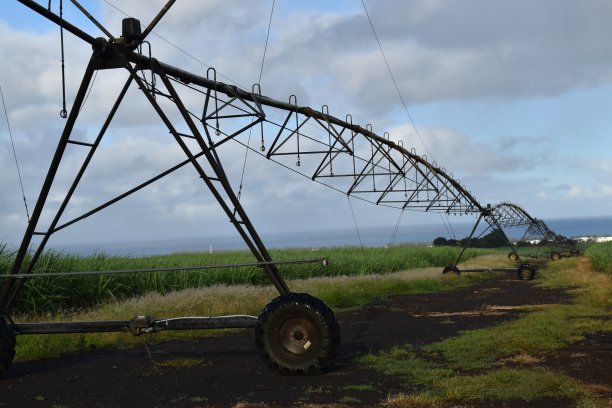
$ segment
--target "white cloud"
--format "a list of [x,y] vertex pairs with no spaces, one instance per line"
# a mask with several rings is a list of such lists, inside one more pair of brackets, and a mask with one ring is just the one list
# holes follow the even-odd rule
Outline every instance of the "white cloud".
[[588,187],[577,185],[572,185],[564,192],[566,197],[573,199],[604,199],[612,197],[612,185],[600,185],[592,187]]

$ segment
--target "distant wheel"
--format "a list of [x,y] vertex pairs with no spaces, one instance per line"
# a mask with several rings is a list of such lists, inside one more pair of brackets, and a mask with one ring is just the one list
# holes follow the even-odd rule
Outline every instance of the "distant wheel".
[[510,252],[508,255],[508,259],[512,260],[513,261],[519,260],[518,259],[518,254],[515,252]]
[[460,275],[460,271],[457,266],[453,265],[449,265],[444,268],[442,273],[446,275],[446,274],[455,275]]
[[1,375],[10,369],[15,355],[16,338],[12,327],[12,323],[8,317],[8,316],[0,314],[0,375]]
[[561,259],[561,254],[558,252],[554,251],[552,252],[551,253],[550,258],[552,261],[556,261],[560,259]]
[[277,297],[266,306],[259,316],[256,328],[256,347],[263,361],[274,371],[282,374],[299,375],[314,375],[323,372],[333,364],[340,344],[340,330],[333,311],[321,300],[306,293],[289,293]]
[[517,274],[518,272],[518,277],[522,280],[533,280],[535,276],[536,270],[536,269],[533,265],[529,264],[522,264],[518,269]]

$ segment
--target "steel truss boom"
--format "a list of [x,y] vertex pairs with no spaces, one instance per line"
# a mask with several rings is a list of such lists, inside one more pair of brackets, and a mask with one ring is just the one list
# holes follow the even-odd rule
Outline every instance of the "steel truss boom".
[[536,239],[550,244],[565,245],[571,245],[575,248],[575,243],[568,238],[558,234],[551,229],[543,220],[535,218],[529,214],[526,210],[516,204],[507,202],[502,202],[495,206],[492,211],[499,224],[503,228],[515,228],[524,229],[524,234],[521,240]]
[[525,231],[521,241],[536,239],[545,244],[571,251],[576,251],[576,246],[574,241],[553,231],[543,220],[535,218],[529,214],[526,210],[516,204],[506,202],[502,202],[495,207],[495,213],[502,227],[511,228],[523,228]]
[[533,217],[523,208],[516,204],[508,202],[501,202],[482,211],[469,236],[455,264],[459,263],[463,255],[475,233],[480,222],[483,218],[487,222],[488,227],[481,235],[490,230],[496,230],[502,233],[507,244],[511,249],[510,257],[520,262],[521,261],[517,245],[513,243],[509,240],[507,231],[524,231],[520,241],[536,239],[543,245],[550,245],[553,249],[553,254],[558,251],[567,251],[566,253],[571,255],[577,253],[575,242],[568,238],[556,233],[542,220]]
[[[381,136],[373,132],[370,126],[363,127],[352,123],[350,115],[343,120],[329,114],[329,109],[325,105],[320,111],[298,105],[294,95],[286,103],[261,95],[257,84],[250,92],[209,78],[193,74],[133,52],[128,58],[141,69],[148,69],[157,74],[163,72],[194,92],[200,92],[205,98],[205,109],[200,119],[209,135],[213,133],[222,137],[210,142],[215,149],[231,139],[246,144],[239,139],[257,133],[261,141],[260,154],[283,165],[304,176],[342,192],[374,203],[398,208],[447,213],[467,213],[480,212],[482,207],[469,191],[442,168],[415,153],[404,148],[402,142],[394,143],[387,135]],[[264,143],[271,135],[272,143]]]

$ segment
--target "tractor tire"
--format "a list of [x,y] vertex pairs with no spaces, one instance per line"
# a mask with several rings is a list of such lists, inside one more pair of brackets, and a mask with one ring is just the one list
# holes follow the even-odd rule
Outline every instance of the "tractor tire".
[[0,376],[9,370],[12,364],[15,354],[16,338],[12,327],[12,323],[8,316],[0,314]]
[[558,252],[554,251],[552,252],[551,253],[550,258],[552,261],[556,261],[560,259],[561,259],[561,254]]
[[460,275],[460,271],[457,266],[453,265],[449,265],[444,268],[442,273],[445,275],[454,275],[458,276]]
[[333,364],[340,344],[340,329],[333,311],[321,300],[306,293],[290,293],[280,296],[271,301],[263,310],[259,316],[255,331],[256,347],[262,359],[273,371],[281,374],[298,375],[315,375],[323,372]]
[[518,277],[522,280],[533,280],[535,276],[536,270],[536,269],[533,265],[529,264],[521,264],[517,271]]
[[515,252],[510,252],[508,255],[508,259],[512,260],[513,261],[517,261],[518,259],[518,254]]

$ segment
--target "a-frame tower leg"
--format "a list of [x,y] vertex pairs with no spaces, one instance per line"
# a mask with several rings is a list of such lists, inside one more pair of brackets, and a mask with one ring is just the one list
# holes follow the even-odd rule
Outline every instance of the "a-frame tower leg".
[[[74,104],[71,109],[54,155],[37,200],[20,246],[17,252],[11,269],[9,274],[18,274],[21,270],[31,243],[33,236],[39,234],[36,230],[47,199],[65,151],[70,139],[71,134],[80,111],[86,97],[87,91],[92,79],[97,63],[94,55],[90,60],[75,98]],[[0,291],[0,313],[8,310],[15,299],[20,289],[23,285],[23,280],[6,279]],[[30,262],[27,267],[27,272],[31,272],[35,262]],[[37,250],[42,251],[42,246]]]

